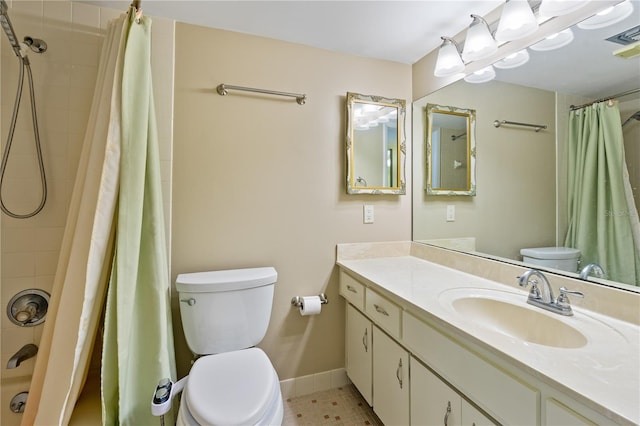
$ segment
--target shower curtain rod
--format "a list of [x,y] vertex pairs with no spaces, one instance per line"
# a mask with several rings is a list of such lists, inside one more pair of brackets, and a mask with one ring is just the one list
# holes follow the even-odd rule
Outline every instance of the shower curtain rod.
[[576,106],[577,105],[571,105],[570,108],[571,111],[577,110],[597,103],[619,98],[640,92],[640,88],[635,88],[637,89],[632,89],[615,95],[602,98],[596,100],[591,102]]
[[217,86],[217,91],[221,96],[225,96],[229,92],[226,90],[235,90],[252,92],[282,96],[289,97],[294,97],[299,105],[304,105],[306,101],[306,94],[300,94],[284,92],[262,89],[237,86],[229,85],[225,84],[221,84]]

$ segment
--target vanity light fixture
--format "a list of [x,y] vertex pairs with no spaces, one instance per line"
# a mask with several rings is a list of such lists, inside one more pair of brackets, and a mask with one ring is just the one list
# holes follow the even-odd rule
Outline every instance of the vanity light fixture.
[[452,38],[446,37],[440,37],[443,41],[439,49],[434,74],[437,77],[446,77],[454,75],[463,71],[465,66],[459,52],[457,43]]
[[468,29],[466,35],[465,42],[462,54],[462,59],[467,62],[487,58],[496,52],[498,48],[496,41],[490,31],[489,26],[485,19],[478,15],[472,14],[470,15],[473,20]]
[[574,38],[574,34],[570,28],[567,29],[549,36],[534,45],[530,46],[531,49],[537,51],[545,51],[554,50],[565,46],[572,42]]
[[510,69],[518,67],[528,62],[530,58],[527,48],[524,49],[507,56],[501,60],[493,64],[496,68],[503,69]]
[[617,23],[625,19],[630,16],[634,9],[630,0],[626,0],[616,5],[608,8],[577,24],[579,28],[588,30],[593,29],[600,29]]
[[464,77],[464,80],[469,83],[484,83],[490,81],[494,79],[496,75],[495,71],[492,65],[486,67],[472,73]]
[[587,4],[590,0],[542,0],[539,10],[540,15],[548,17],[552,17],[564,15],[568,14],[577,10]]
[[507,0],[503,7],[501,16],[495,36],[495,39],[499,42],[504,42],[516,40],[528,36],[537,30],[539,26],[536,18],[527,0]]

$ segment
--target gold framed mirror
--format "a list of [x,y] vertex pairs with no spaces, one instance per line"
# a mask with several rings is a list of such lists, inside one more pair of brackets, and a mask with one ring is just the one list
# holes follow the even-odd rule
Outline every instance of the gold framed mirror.
[[405,120],[406,110],[406,101],[402,100],[347,92],[347,132],[346,139],[347,161],[347,194],[406,194],[405,162],[406,156]]
[[475,176],[476,160],[476,147],[475,136],[476,114],[475,110],[434,104],[427,104],[426,109],[427,136],[426,145],[426,190],[428,195],[457,195],[476,196],[476,180]]

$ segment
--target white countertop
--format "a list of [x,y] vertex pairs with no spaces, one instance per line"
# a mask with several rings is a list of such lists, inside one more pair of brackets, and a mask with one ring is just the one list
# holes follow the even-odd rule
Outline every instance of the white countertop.
[[444,296],[456,288],[467,288],[471,292],[476,291],[497,290],[521,296],[522,304],[526,306],[528,291],[523,291],[412,256],[393,256],[350,260],[338,259],[338,265],[376,287],[399,299],[415,313],[424,314],[426,319],[431,319],[499,356],[504,357],[526,372],[556,388],[585,405],[620,423],[640,424],[640,327],[626,322],[597,313],[574,307],[575,316],[567,317],[540,310],[583,332],[589,341],[585,346],[575,349],[565,349],[529,343],[486,328],[454,311]]

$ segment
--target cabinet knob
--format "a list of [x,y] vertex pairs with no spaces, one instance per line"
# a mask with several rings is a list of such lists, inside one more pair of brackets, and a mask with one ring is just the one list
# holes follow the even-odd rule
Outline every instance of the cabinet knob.
[[374,307],[378,313],[383,314],[381,315],[389,316],[388,312],[381,306],[377,304],[374,304]]
[[451,403],[452,402],[448,401],[445,417],[444,415],[444,426],[448,426],[448,419],[451,412]]
[[365,351],[366,352],[368,352],[368,328],[365,328],[362,341]]
[[355,293],[357,293],[357,291],[353,286],[349,285],[346,286],[346,287],[348,291]]

